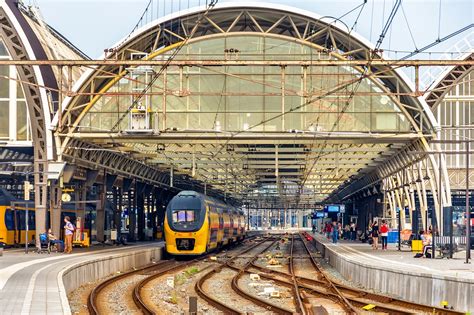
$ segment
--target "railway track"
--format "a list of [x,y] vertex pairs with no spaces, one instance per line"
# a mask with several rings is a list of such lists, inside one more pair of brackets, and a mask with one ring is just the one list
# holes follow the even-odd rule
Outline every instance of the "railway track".
[[131,298],[138,310],[144,314],[154,314],[153,309],[145,301],[142,296],[142,290],[144,286],[156,279],[164,275],[184,269],[208,258],[211,255],[207,255],[192,260],[179,262],[175,260],[162,261],[156,264],[150,265],[137,269],[122,273],[104,281],[94,288],[89,295],[87,304],[89,313],[93,315],[108,314],[108,311],[101,311],[100,297],[106,289],[117,283],[135,275],[146,275],[146,278],[139,280],[132,290]]
[[[226,314],[241,314],[242,312],[235,308],[229,306],[208,294],[204,289],[204,283],[217,274],[224,268],[229,268],[237,272],[231,281],[231,286],[234,292],[244,299],[253,303],[272,313],[285,314],[292,314],[293,312],[289,310],[248,293],[239,286],[239,281],[242,276],[247,273],[252,264],[258,257],[258,255],[272,247],[277,240],[268,238],[260,242],[240,253],[232,257],[203,276],[196,284],[196,290],[200,296],[210,304]],[[239,267],[233,264],[238,258],[242,259],[242,255],[251,251],[265,243],[265,242],[269,242],[270,244],[259,250],[254,254],[247,257],[249,259],[243,266]]]
[[[230,287],[229,292],[238,295],[239,299],[249,302],[265,312],[281,314],[289,314],[296,313],[306,315],[313,314],[311,302],[315,297],[330,300],[338,304],[345,313],[356,314],[362,313],[362,307],[368,304],[375,305],[374,311],[392,314],[411,314],[418,313],[441,314],[463,314],[457,311],[427,306],[392,298],[382,295],[369,292],[334,282],[328,277],[312,253],[311,245],[301,234],[291,235],[289,246],[288,270],[286,271],[261,266],[256,263],[261,254],[269,250],[281,237],[266,237],[231,255],[222,256],[214,265],[205,266],[201,271],[207,271],[194,283],[194,289],[199,297],[217,310],[226,314],[241,314],[243,311],[225,301],[221,301],[206,290],[205,284],[219,278],[222,271],[226,269],[233,273],[227,280]],[[211,255],[207,255],[188,261],[165,261],[118,275],[99,284],[90,294],[88,300],[88,309],[91,314],[105,314],[109,313],[100,298],[106,288],[135,275],[143,276],[133,284],[130,298],[141,313],[146,314],[156,314],[153,308],[143,297],[144,288],[158,278],[168,274],[175,274],[179,271],[203,261]],[[261,278],[273,281],[276,286],[285,287],[292,291],[294,309],[290,309],[285,305],[278,305],[249,292],[241,286],[243,275],[258,274]],[[309,278],[302,275],[302,260],[309,264],[315,273],[314,278]],[[297,265],[294,260],[299,260]]]
[[[151,305],[149,305],[143,297],[143,289],[145,286],[158,278],[168,274],[172,274],[184,269],[197,263],[206,260],[211,254],[188,261],[183,261],[179,262],[175,260],[164,261],[126,272],[120,274],[102,282],[92,290],[88,297],[87,305],[89,313],[94,315],[105,314],[109,314],[110,312],[101,300],[101,295],[105,294],[104,291],[108,288],[125,280],[136,275],[147,276],[139,281],[133,286],[131,297],[137,309],[144,314],[155,314]],[[268,238],[256,243],[232,256],[228,259],[224,259],[224,263],[238,258],[264,243],[272,240]],[[205,291],[200,292],[197,288],[196,290],[201,297],[206,295]],[[223,305],[216,303],[218,309],[224,309]],[[200,282],[211,274],[206,273],[199,282]],[[210,269],[212,265],[201,270]],[[253,238],[253,237],[247,239],[246,243]],[[204,298],[208,303],[208,299]],[[212,302],[208,304],[214,305]]]
[[[295,275],[295,273],[290,270],[295,268],[291,267],[293,258],[289,259],[289,271],[285,272],[266,268],[253,263],[252,268],[259,271],[260,277],[268,279],[293,289],[297,284],[299,291],[303,290],[307,294],[312,294],[330,299],[344,306],[346,300],[351,307],[350,313],[360,313],[363,306],[368,304],[372,304],[376,306],[374,310],[391,314],[411,314],[418,313],[441,314],[463,314],[462,312],[429,306],[401,300],[347,286],[337,283],[332,282],[325,274],[316,260],[313,256],[306,242],[300,235],[301,242],[303,243],[308,258],[318,274],[317,279],[311,279]],[[295,239],[292,239],[291,249],[293,248]],[[303,305],[305,304],[302,297]]]
[[101,306],[99,300],[105,289],[119,282],[124,280],[129,277],[140,274],[146,274],[159,273],[163,270],[177,263],[173,260],[171,261],[163,261],[156,264],[146,266],[138,269],[125,272],[104,281],[94,288],[89,295],[87,303],[89,313],[93,315],[97,315],[101,314]]

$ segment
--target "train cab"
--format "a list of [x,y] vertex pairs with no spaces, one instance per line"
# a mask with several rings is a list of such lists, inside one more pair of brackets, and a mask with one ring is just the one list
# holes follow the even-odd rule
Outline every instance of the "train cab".
[[165,233],[167,252],[174,254],[200,254],[206,252],[208,236],[208,223],[206,209],[204,200],[200,194],[193,192],[181,192],[170,201],[167,208],[165,219]]

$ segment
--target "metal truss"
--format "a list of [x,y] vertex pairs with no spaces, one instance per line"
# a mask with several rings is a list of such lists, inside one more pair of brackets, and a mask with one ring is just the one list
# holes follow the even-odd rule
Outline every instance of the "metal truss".
[[[390,207],[391,217],[395,221],[397,208],[402,209],[408,207],[411,217],[415,207],[415,193],[420,206],[421,214],[424,219],[427,214],[428,209],[427,196],[428,188],[433,198],[437,218],[442,218],[441,206],[439,202],[439,194],[441,194],[441,201],[443,206],[451,206],[451,190],[449,177],[446,171],[444,155],[441,155],[441,161],[437,160],[431,155],[427,155],[422,152],[431,151],[421,139],[406,146],[391,157],[373,169],[372,172],[349,183],[339,189],[329,199],[335,201],[341,201],[359,194],[369,192],[376,186],[383,192]],[[404,211],[400,211],[403,226],[405,223],[405,215]],[[442,163],[442,174],[439,173],[439,163]],[[441,226],[441,220],[437,222]],[[412,223],[413,216],[410,221]]]
[[[105,169],[108,174],[112,174],[119,175],[125,178],[132,178],[140,182],[169,190],[179,191],[187,189],[202,190],[195,181],[184,175],[177,172],[175,173],[174,186],[171,182],[170,177],[170,173],[165,171],[143,163],[136,159],[130,158],[114,150],[107,150],[102,147],[76,139],[73,139],[64,154],[66,161],[93,169]],[[207,193],[212,196],[218,196],[223,193],[214,189],[210,184]]]
[[[179,56],[170,61],[166,59],[167,54],[180,45],[189,35],[200,15],[199,11],[167,20],[163,19],[133,35],[119,46],[110,50],[104,61],[50,61],[58,65],[72,67],[91,64],[97,67],[82,79],[82,85],[77,91],[64,91],[68,96],[63,103],[64,112],[59,112],[55,118],[57,133],[62,142],[61,151],[72,157],[70,148],[74,139],[94,142],[97,146],[126,154],[131,159],[135,159],[169,174],[180,171],[207,184],[217,187],[226,193],[244,197],[251,188],[273,185],[278,193],[283,192],[282,183],[288,181],[299,185],[305,177],[305,187],[299,187],[296,195],[310,186],[317,200],[322,200],[342,184],[353,181],[357,173],[362,172],[365,176],[369,170],[391,156],[394,150],[419,139],[432,137],[435,123],[427,110],[414,96],[419,96],[419,91],[412,91],[395,69],[402,66],[427,66],[450,61],[385,61],[359,38],[348,35],[345,30],[312,17],[298,13],[249,7],[222,7],[211,10],[194,35],[187,43],[209,39],[242,35],[281,39],[311,47],[318,55],[310,60],[241,60],[230,52],[224,52],[224,57],[212,60],[198,59],[179,60]],[[174,132],[166,129],[166,125],[154,134],[139,137],[120,132],[93,132],[78,127],[82,119],[111,87],[121,79],[129,80],[129,69],[146,64],[148,66],[164,66],[178,68],[181,74],[184,67],[266,66],[279,68],[283,78],[286,66],[300,66],[303,74],[307,66],[351,67],[358,73],[369,72],[369,78],[380,90],[380,94],[389,95],[412,125],[414,132],[391,136],[373,134],[319,137],[315,134],[262,133],[253,135],[247,132],[236,135]],[[147,57],[142,60],[132,60],[131,55],[142,52]],[[327,154],[334,144],[343,145],[332,154]],[[318,160],[316,171],[310,166],[314,158]],[[394,143],[401,145],[389,149],[388,145]],[[164,68],[163,77],[167,76],[169,70]],[[184,91],[170,91],[179,95]],[[252,149],[260,154],[252,156]],[[293,148],[284,148],[291,143]],[[377,151],[370,155],[371,148]],[[166,104],[166,93],[162,95]],[[323,141],[324,147],[318,146]]]
[[471,71],[472,71],[474,63],[474,53],[470,53],[463,61],[468,63],[459,64],[455,65],[448,70],[448,72],[441,76],[440,76],[439,80],[433,83],[433,89],[425,96],[425,100],[427,103],[434,111],[438,104],[443,100],[447,93]]
[[[407,86],[391,66],[387,66],[387,61],[380,61],[382,65],[377,65],[377,61],[372,61],[373,51],[356,38],[349,36],[346,32],[332,25],[310,17],[295,13],[280,11],[274,11],[261,8],[214,8],[206,17],[192,39],[188,43],[198,40],[242,34],[281,38],[302,43],[311,46],[320,51],[323,59],[336,59],[335,64],[339,62],[346,66],[351,63],[360,63],[359,70],[369,65],[371,74],[382,73],[373,82],[382,82],[381,86],[398,88],[406,92],[411,92]],[[150,55],[146,58],[150,60],[157,51],[166,51],[178,46],[189,34],[199,16],[200,11],[169,20],[163,20],[136,34],[121,46],[112,50],[108,57],[113,60],[103,62],[131,64],[131,54],[139,52]],[[127,71],[125,66],[103,65],[92,73],[78,92],[97,93],[111,82],[115,82],[126,75]],[[72,99],[68,99],[64,105],[67,109],[62,116],[63,121],[60,123],[69,133],[75,130],[84,114],[92,107],[91,100],[88,96],[78,96]],[[398,98],[398,104],[406,104],[401,109],[407,111],[407,117],[415,117],[417,126],[424,126],[428,130],[432,130],[429,117],[422,117],[426,114],[414,98],[402,96]],[[253,61],[246,61],[218,60],[213,65],[223,65],[227,62],[233,62],[245,65],[251,64]],[[193,61],[188,61],[184,64],[192,65]],[[333,62],[326,60],[314,61],[317,62]],[[375,60],[380,58],[377,54]],[[148,61],[159,63],[161,61]]]
[[198,67],[215,66],[298,66],[306,67],[313,66],[329,67],[346,66],[354,67],[358,66],[363,67],[385,66],[395,68],[407,67],[450,66],[464,66],[468,67],[473,65],[472,59],[460,60],[447,60],[441,59],[419,60],[402,60],[368,59],[352,60],[354,59],[326,59],[304,60],[225,60],[205,59],[195,60],[183,59],[177,57],[171,61],[161,60],[123,60],[118,59],[84,60],[0,60],[0,65],[31,66],[40,66],[45,65],[50,66],[73,67],[102,67],[106,66],[123,67],[152,66]]
[[[223,7],[210,10],[192,38],[188,38],[202,12],[197,11],[169,19],[163,19],[135,33],[118,47],[110,49],[104,60],[74,61],[70,60],[28,61],[23,56],[15,56],[9,64],[16,64],[22,69],[28,69],[35,65],[54,65],[71,73],[73,68],[95,66],[80,80],[81,86],[75,91],[70,90],[72,83],[60,83],[59,100],[62,104],[53,121],[55,132],[58,158],[94,169],[101,168],[112,174],[136,178],[145,183],[169,189],[176,187],[202,190],[212,195],[231,195],[252,200],[248,193],[255,189],[268,189],[286,207],[310,204],[326,199],[335,200],[344,199],[391,176],[389,168],[394,163],[410,166],[414,157],[406,158],[395,152],[410,150],[434,135],[436,124],[426,104],[416,99],[420,90],[412,91],[396,69],[405,66],[414,67],[453,64],[449,61],[424,60],[399,62],[382,60],[380,52],[368,47],[363,40],[334,25],[301,13],[260,7]],[[107,94],[110,88],[122,79],[130,80],[130,69],[145,65],[158,67],[166,65],[162,75],[167,76],[170,67],[178,68],[182,80],[184,67],[212,68],[260,66],[277,67],[284,79],[286,66],[300,67],[304,78],[307,66],[352,68],[356,82],[362,73],[367,73],[367,77],[380,91],[377,95],[388,95],[411,124],[412,132],[396,135],[367,133],[319,136],[315,134],[291,133],[227,134],[186,133],[169,131],[166,127],[153,134],[139,137],[120,132],[87,132],[80,128],[83,119],[101,97]],[[167,56],[184,42],[189,43],[217,38],[225,38],[239,35],[280,39],[310,47],[317,54],[310,60],[241,60],[232,52],[223,52],[222,58],[215,60],[166,60]],[[135,53],[144,53],[144,60],[130,60]],[[289,92],[282,83],[281,96]],[[35,149],[45,147],[43,143],[35,142]],[[169,92],[183,96],[184,90]],[[296,90],[295,95],[310,97]],[[30,102],[40,108],[45,105],[40,103]],[[29,82],[27,75],[23,74],[22,80]],[[416,150],[430,150],[425,145]],[[165,105],[167,92],[162,92]],[[467,67],[472,61],[463,61]],[[302,78],[303,86],[308,83]],[[432,166],[432,173],[438,169]],[[338,97],[336,90],[333,97]]]
[[[45,116],[45,109],[50,105],[44,103],[39,86],[40,85],[36,76],[37,72],[33,66],[21,66],[17,68],[19,78],[24,82],[23,87],[24,92],[31,124],[34,154],[34,171],[35,193],[36,227],[36,231],[44,231],[46,227],[46,220],[47,198],[48,192],[47,181],[48,147],[52,145],[52,140],[48,134],[47,127],[51,118]],[[0,8],[0,37],[4,39],[4,42],[12,58],[16,60],[28,60],[30,57],[18,31],[13,24],[5,10],[6,8]],[[36,235],[36,243],[39,244],[39,232]]]

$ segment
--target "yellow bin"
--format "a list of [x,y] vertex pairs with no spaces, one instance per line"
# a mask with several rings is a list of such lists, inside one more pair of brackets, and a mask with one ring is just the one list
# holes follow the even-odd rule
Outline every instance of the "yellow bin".
[[414,252],[422,252],[423,248],[423,244],[421,240],[412,240],[411,249]]

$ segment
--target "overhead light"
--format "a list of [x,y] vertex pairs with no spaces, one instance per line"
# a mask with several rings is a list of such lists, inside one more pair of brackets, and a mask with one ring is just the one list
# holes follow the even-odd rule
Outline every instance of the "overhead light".
[[220,121],[216,121],[215,128],[216,131],[220,132],[221,130],[221,126]]
[[381,104],[385,105],[388,104],[389,100],[389,97],[387,95],[383,95],[380,100]]
[[430,178],[427,174],[423,179],[423,180],[427,181],[425,180],[430,180]]
[[33,163],[31,162],[9,162],[10,165],[14,167],[28,167],[33,165]]
[[416,181],[416,183],[422,183],[423,182],[421,178],[418,178]]

